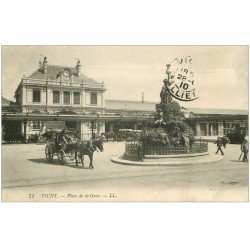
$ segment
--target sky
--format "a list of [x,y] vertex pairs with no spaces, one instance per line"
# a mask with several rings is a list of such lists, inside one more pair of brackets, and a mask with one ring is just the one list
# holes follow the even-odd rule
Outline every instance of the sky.
[[160,91],[163,85],[163,80],[165,77],[166,65],[177,57],[190,56],[193,60],[192,68],[195,72],[196,78],[195,89],[199,98],[190,102],[177,101],[184,107],[203,108],[248,109],[248,46],[2,46],[2,72],[1,91],[3,96],[10,100],[14,100],[14,93],[23,75],[28,76],[38,68],[40,58],[47,56],[48,64],[75,67],[77,60],[80,59],[82,66],[82,73],[101,82],[103,81],[107,89],[106,94],[106,99],[131,100],[141,101],[143,91],[144,93],[144,101],[160,102]]

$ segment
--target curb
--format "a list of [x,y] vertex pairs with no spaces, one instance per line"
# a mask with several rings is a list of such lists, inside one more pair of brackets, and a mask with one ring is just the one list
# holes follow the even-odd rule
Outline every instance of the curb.
[[152,162],[148,162],[142,161],[143,162],[137,161],[133,161],[122,159],[122,156],[112,158],[111,161],[118,164],[134,166],[192,166],[205,163],[210,163],[222,160],[223,158],[221,155],[205,155],[204,158],[201,156],[197,157],[197,159],[194,158],[196,157],[192,157],[192,161],[189,159],[171,158],[172,160],[162,162],[156,161]]

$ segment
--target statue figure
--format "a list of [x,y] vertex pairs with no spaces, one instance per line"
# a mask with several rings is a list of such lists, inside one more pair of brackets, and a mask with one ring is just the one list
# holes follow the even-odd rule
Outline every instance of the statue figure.
[[161,112],[163,111],[159,112],[159,119],[155,121],[155,125],[158,125],[160,127],[164,127],[166,124],[163,119],[163,112]]
[[170,93],[168,91],[165,85],[165,83],[163,86],[160,94],[161,100],[163,103],[171,103],[172,101],[172,97]]

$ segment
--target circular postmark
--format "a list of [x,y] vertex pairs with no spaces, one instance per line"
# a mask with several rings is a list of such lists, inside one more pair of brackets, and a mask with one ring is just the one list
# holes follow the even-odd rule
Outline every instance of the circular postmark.
[[176,58],[169,64],[167,64],[167,69],[166,71],[167,77],[164,81],[166,87],[170,94],[175,98],[182,101],[192,101],[198,98],[196,94],[195,85],[195,74],[193,70],[192,69],[192,58],[189,56],[184,56],[186,57]]

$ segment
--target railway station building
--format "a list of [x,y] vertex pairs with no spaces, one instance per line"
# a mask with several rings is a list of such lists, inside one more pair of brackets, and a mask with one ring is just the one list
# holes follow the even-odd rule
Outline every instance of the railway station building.
[[[114,133],[121,129],[142,129],[146,121],[153,118],[156,103],[144,101],[116,100],[105,99],[105,94],[107,90],[103,82],[98,82],[82,73],[80,61],[73,67],[50,65],[45,56],[43,61],[39,63],[39,68],[28,77],[24,76],[18,86],[15,92],[15,97],[16,101],[12,102],[2,97],[2,139],[6,133],[13,133],[13,140],[20,140],[20,138],[25,141],[31,136],[35,134],[39,135],[48,130],[60,130],[66,125],[69,131],[74,132],[78,138],[85,139],[89,139],[95,132],[96,135],[109,132]],[[248,128],[248,110],[216,109],[208,109],[188,108],[182,107],[186,121],[193,129],[197,136],[220,136],[236,130],[242,133],[246,133]]]

